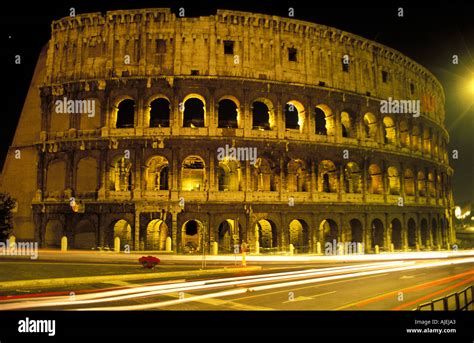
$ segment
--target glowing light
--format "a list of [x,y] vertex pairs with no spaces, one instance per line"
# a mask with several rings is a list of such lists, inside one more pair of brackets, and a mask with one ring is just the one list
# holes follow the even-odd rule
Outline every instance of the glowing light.
[[461,208],[458,206],[456,206],[455,209],[455,215],[457,219],[460,219],[461,217]]

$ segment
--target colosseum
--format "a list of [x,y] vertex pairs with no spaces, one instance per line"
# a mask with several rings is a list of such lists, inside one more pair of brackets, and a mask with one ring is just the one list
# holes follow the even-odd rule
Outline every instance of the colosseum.
[[[3,189],[17,199],[14,234],[18,240],[36,240],[44,247],[59,247],[62,236],[67,236],[70,249],[112,248],[117,236],[123,248],[188,253],[212,252],[220,254],[233,253],[234,245],[246,241],[254,254],[323,253],[326,242],[353,242],[366,253],[449,249],[456,239],[452,223],[453,203],[450,168],[447,155],[448,132],[444,126],[444,92],[439,82],[427,69],[395,50],[339,29],[288,18],[219,9],[215,15],[183,18],[167,9],[141,9],[82,14],[53,21],[50,40],[41,51],[12,145],[3,170]],[[396,106],[384,112],[381,102],[420,103],[420,112],[401,113]]]

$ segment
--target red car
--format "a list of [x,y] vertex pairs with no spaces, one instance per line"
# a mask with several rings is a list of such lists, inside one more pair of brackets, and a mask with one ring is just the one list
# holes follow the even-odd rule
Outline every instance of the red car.
[[160,259],[156,257],[152,256],[143,256],[137,261],[142,264],[144,268],[149,268],[149,269],[153,268],[158,264],[160,263]]

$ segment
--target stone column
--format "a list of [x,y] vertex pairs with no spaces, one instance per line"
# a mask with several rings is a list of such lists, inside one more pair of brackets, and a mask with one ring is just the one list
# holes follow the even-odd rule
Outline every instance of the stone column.
[[138,204],[135,204],[135,209],[134,228],[134,240],[133,249],[135,250],[139,250],[140,248],[140,219],[141,209]]

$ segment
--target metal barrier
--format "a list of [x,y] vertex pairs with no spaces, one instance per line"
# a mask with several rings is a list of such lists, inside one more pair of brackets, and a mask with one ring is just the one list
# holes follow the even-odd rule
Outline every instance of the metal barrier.
[[430,302],[419,305],[416,309],[418,311],[447,311],[451,310],[458,311],[470,311],[474,310],[474,286],[469,286],[463,290],[455,293],[450,294],[445,297],[435,299]]

